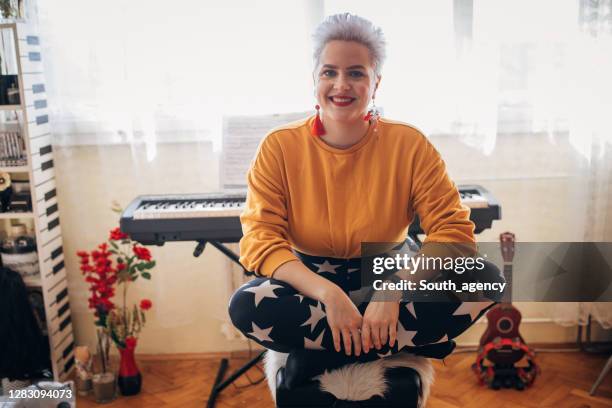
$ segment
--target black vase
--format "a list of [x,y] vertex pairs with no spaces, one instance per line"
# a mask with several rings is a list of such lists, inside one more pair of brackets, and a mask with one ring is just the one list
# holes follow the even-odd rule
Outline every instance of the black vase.
[[140,373],[136,375],[132,376],[124,376],[118,375],[118,384],[120,391],[123,396],[130,396],[139,394],[141,390],[142,382],[142,377]]

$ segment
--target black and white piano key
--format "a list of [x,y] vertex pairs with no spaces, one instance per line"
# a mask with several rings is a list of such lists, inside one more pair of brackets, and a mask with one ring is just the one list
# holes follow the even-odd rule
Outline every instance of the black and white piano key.
[[44,98],[34,99],[32,106],[33,106],[35,110],[46,109],[48,105],[47,102],[48,101]]
[[[32,95],[38,95],[46,93],[46,87],[44,86],[45,82],[45,78],[43,73],[26,73],[24,72],[22,76],[22,80],[25,91],[29,91]],[[38,85],[40,84],[44,85],[42,90],[37,86],[37,88],[33,89],[34,85]],[[38,98],[31,99],[32,101],[35,99],[41,99],[37,97]]]
[[41,227],[43,227],[39,232],[39,238],[43,246],[47,244],[51,241],[55,239],[59,236],[61,236],[61,226],[59,221],[59,217],[56,217],[47,221],[46,224]]
[[33,131],[33,128],[39,128],[45,125],[48,127],[49,121],[49,115],[46,109],[39,111],[35,111],[30,115],[28,115],[28,129]]
[[[62,302],[53,305],[47,309],[51,313],[47,315],[47,326],[50,336],[61,336],[70,331],[71,325],[71,316],[69,308],[64,308],[64,305],[69,304],[67,296]],[[60,310],[63,314],[59,315]]]
[[64,279],[66,275],[65,264],[64,259],[62,254],[58,259],[54,260],[50,259],[46,261],[41,262],[41,276],[43,276],[45,280],[45,284],[51,287],[57,284]]
[[20,50],[20,57],[21,69],[23,73],[42,73],[44,65],[43,64],[43,57],[39,49],[33,47],[29,47],[28,46],[29,50]]
[[26,49],[23,47],[40,45],[40,39],[38,35],[29,34],[25,34],[24,35],[23,30],[19,30],[19,34],[18,38],[20,49]]
[[54,180],[50,180],[43,183],[36,183],[35,190],[35,198],[39,206],[44,201],[48,201],[57,195],[56,185]]
[[[34,186],[37,187],[50,180],[55,180],[55,175],[54,164],[53,159],[49,159],[40,162],[39,166],[35,167],[33,165],[33,176]],[[33,160],[36,156],[32,156]]]
[[[42,259],[40,263],[41,267],[41,276],[44,276],[47,280],[53,284],[55,281],[60,280],[63,275],[65,271],[65,265],[63,252],[62,252],[54,258],[53,253],[47,257]],[[62,247],[60,246],[60,251],[62,250]],[[40,257],[44,256],[44,254]]]
[[45,149],[41,154],[41,149],[47,148],[48,146],[52,146],[52,137],[50,133],[48,134],[44,134],[41,136],[30,140],[30,150],[32,155],[40,155],[48,154]]
[[71,316],[69,306],[66,309],[65,305],[69,305],[69,299],[66,279],[64,275],[64,279],[60,280],[56,285],[46,290],[44,297],[48,335],[53,338],[63,337],[67,333],[71,331]]
[[49,216],[48,212],[48,208],[56,204],[57,204],[57,190],[54,188],[48,190],[43,194],[41,196],[37,196],[38,212],[39,217],[45,216]]
[[[34,101],[44,100],[45,102],[47,99],[46,87],[44,82],[40,82],[39,75],[37,74],[26,74],[22,76],[24,83],[29,81],[30,85],[24,85],[23,93],[25,100],[26,109],[29,108],[34,109],[32,110],[37,113],[42,109],[39,107],[38,112],[34,105]],[[28,122],[31,120],[32,114],[28,114]],[[45,107],[44,109],[49,109]]]
[[41,122],[49,121],[49,117],[50,113],[48,107],[46,107],[46,96],[33,96],[31,100],[26,100],[26,110],[28,122],[30,124],[34,124],[38,125],[45,124]]
[[49,242],[41,244],[41,248],[40,257],[45,262],[58,259],[59,256],[63,255],[63,251],[62,240],[61,236],[59,236]]
[[59,227],[60,224],[59,215],[55,214],[54,216],[50,216],[44,215],[40,217],[39,216],[41,228],[39,232],[44,233],[45,231],[50,232]]
[[60,378],[70,372],[74,362],[74,353],[75,343],[73,331],[70,329],[65,332],[52,337],[52,361],[54,366],[57,367],[58,375]]
[[37,115],[32,118],[28,117],[28,135],[30,138],[30,140],[35,138],[45,136],[51,133],[51,128],[48,121],[48,115]]
[[63,255],[63,246],[60,245],[60,246],[52,250],[50,254],[50,258],[53,260],[57,259],[59,256]]
[[38,203],[37,210],[39,231],[42,232],[46,230],[50,231],[59,226],[59,209],[57,200],[56,196],[48,200]]
[[24,89],[25,104],[28,111],[28,118],[32,117],[33,113],[37,113],[42,109],[47,109],[47,107],[41,107],[39,102],[37,107],[35,104],[38,101],[46,101],[47,99],[47,89],[44,76],[42,73],[32,72],[24,72],[22,76],[22,81]]
[[64,267],[64,256],[62,243],[61,236],[52,241],[47,245],[42,247],[41,253],[42,263],[45,264],[45,269],[49,275],[51,272],[55,275],[59,273],[61,268],[60,265]]
[[43,137],[45,138],[40,138],[40,143],[38,139],[34,139],[31,144],[31,153],[30,160],[33,170],[39,170],[42,172],[49,169],[49,168],[53,167],[53,148],[51,143],[47,136]]
[[45,304],[46,308],[50,308],[57,304],[62,304],[67,298],[68,293],[67,284],[67,279],[64,273],[55,283],[47,285],[45,281],[45,291],[44,296]]

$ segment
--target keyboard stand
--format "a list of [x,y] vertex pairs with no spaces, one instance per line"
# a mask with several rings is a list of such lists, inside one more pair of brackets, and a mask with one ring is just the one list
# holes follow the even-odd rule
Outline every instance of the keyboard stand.
[[[244,365],[231,374],[227,379],[223,380],[228,367],[228,359],[224,358],[221,359],[220,365],[208,399],[206,407],[209,408],[214,408],[216,399],[220,392],[255,365],[262,359],[266,351],[264,350]],[[207,243],[209,243],[219,250],[231,260],[238,264],[243,270],[246,276],[254,276],[253,272],[246,271],[239,261],[239,256],[223,244],[217,241],[197,241],[198,243],[193,254],[196,258],[203,252]]]

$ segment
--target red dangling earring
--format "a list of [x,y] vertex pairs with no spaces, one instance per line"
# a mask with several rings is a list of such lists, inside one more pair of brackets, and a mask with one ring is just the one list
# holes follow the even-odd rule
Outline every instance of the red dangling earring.
[[318,137],[325,135],[326,132],[320,117],[319,111],[321,107],[317,104],[315,107],[316,111],[316,116],[312,124],[311,129],[311,134],[314,136],[320,136]]
[[377,108],[375,104],[374,99],[372,99],[372,106],[368,111],[364,117],[363,120],[367,122],[373,119],[377,121],[380,116],[380,113]]
[[380,112],[377,108],[375,104],[374,98],[372,98],[372,106],[368,111],[364,117],[363,119],[366,123],[372,121],[372,125],[374,133],[375,132],[377,132],[378,128],[378,119],[381,117]]

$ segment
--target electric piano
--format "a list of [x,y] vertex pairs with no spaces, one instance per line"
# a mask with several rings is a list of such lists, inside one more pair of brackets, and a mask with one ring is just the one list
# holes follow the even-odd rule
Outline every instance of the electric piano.
[[[246,192],[229,194],[149,195],[140,196],[133,200],[124,211],[120,220],[120,229],[134,240],[146,245],[162,245],[168,241],[188,241],[228,243],[239,241],[242,236],[242,232],[239,216],[244,208]],[[501,219],[501,208],[495,197],[482,186],[474,185],[459,185],[459,190],[462,203],[471,208],[470,218],[476,224],[475,232],[479,233],[491,227],[493,221]],[[414,236],[423,233],[417,216],[409,228],[409,235]]]

